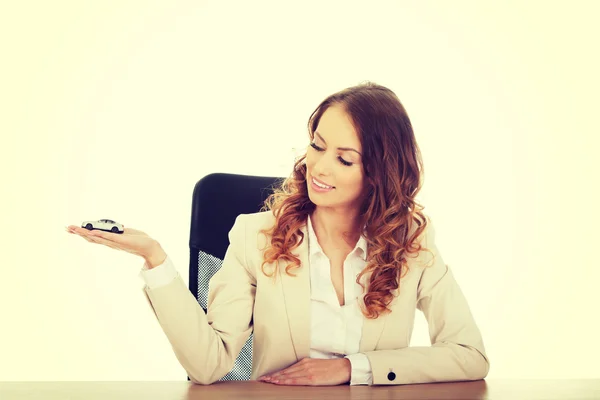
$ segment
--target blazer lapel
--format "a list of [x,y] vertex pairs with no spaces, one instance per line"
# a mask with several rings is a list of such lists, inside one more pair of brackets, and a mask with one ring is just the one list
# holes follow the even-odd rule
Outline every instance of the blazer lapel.
[[[363,353],[367,351],[374,351],[385,326],[385,323],[388,317],[388,314],[383,314],[374,319],[370,319],[363,316],[363,322],[362,333],[360,342],[359,347],[359,353]],[[362,303],[362,296],[361,301]]]
[[[362,353],[375,350],[384,329],[387,321],[390,316],[390,312],[384,314],[380,314],[376,319],[370,319],[363,316],[363,322],[362,333],[359,348],[359,353]],[[392,291],[394,297],[388,307],[393,313],[397,301],[397,297],[399,294],[399,288]],[[365,275],[365,279],[362,284],[369,281],[371,273]],[[364,302],[364,296],[361,296],[360,299],[362,306],[365,307]]]
[[311,298],[310,287],[309,258],[308,260],[308,237],[306,224],[301,229],[304,234],[304,238],[302,242],[292,253],[300,259],[300,267],[291,271],[295,276],[290,276],[284,271],[289,263],[284,261],[278,261],[278,274],[281,278],[285,305],[287,313],[289,327],[293,344],[297,359],[299,361],[304,358],[308,358],[310,351],[310,302]]

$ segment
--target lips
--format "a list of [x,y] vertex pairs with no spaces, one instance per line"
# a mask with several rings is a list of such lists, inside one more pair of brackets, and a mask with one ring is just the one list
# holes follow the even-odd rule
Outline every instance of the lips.
[[327,186],[331,188],[335,188],[335,187],[319,180],[313,177],[311,178],[315,180],[314,181],[322,185],[323,185]]

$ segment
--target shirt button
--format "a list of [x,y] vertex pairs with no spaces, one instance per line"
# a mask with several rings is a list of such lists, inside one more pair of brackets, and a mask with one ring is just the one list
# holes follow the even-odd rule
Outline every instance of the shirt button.
[[391,372],[387,375],[388,379],[388,380],[392,381],[394,380],[396,376],[394,372]]

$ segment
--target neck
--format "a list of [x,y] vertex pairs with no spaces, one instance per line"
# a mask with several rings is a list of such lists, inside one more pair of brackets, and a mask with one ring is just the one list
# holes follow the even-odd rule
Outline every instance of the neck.
[[320,243],[338,245],[355,246],[361,234],[359,224],[357,211],[341,210],[336,210],[329,208],[318,207],[312,212],[311,219],[313,229]]

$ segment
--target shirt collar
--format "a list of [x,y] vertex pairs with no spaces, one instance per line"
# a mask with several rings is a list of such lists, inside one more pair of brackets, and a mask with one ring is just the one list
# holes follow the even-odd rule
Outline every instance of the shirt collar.
[[[316,234],[314,231],[312,223],[312,217],[308,214],[307,221],[307,225],[309,249],[309,257],[311,257],[315,254],[320,252],[324,254],[323,250],[318,242]],[[366,240],[363,235],[361,235],[355,247],[351,252],[351,254],[360,249],[363,253],[359,252],[359,256],[364,260],[366,260],[367,252],[367,244]]]

